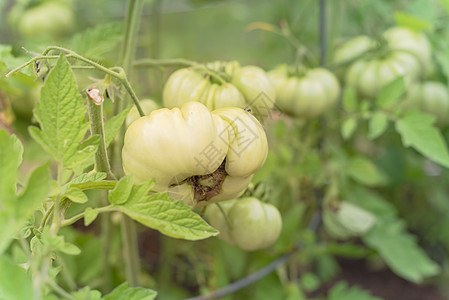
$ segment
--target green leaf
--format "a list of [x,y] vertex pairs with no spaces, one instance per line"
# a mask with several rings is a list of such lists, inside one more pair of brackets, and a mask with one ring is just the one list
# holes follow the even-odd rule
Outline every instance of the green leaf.
[[112,23],[108,24],[102,24],[93,28],[87,30],[81,33],[74,36],[71,42],[71,48],[76,52],[81,55],[92,58],[98,60],[103,59],[105,54],[115,49],[117,44],[122,41],[122,36],[123,28],[122,23]]
[[400,100],[405,91],[404,80],[405,79],[401,76],[393,80],[383,87],[379,94],[376,101],[380,108],[388,108],[392,106]]
[[131,193],[133,186],[133,177],[134,176],[130,175],[128,176],[122,177],[114,188],[114,189],[109,192],[108,199],[111,204],[122,204],[126,202]]
[[135,186],[133,188],[128,201],[121,205],[116,205],[115,207],[133,219],[148,227],[158,230],[164,234],[174,238],[180,238],[190,240],[198,240],[218,235],[218,231],[208,225],[202,218],[192,211],[190,207],[180,201],[171,199],[166,193],[159,193],[148,195],[154,182],[150,181],[143,184]]
[[14,135],[9,136],[5,130],[0,130],[0,211],[6,209],[11,206],[16,195],[16,183],[19,167],[22,161],[23,153],[23,147],[18,138]]
[[0,299],[17,300],[30,299],[34,299],[34,295],[32,283],[31,279],[28,276],[26,270],[20,267],[13,262],[8,256],[2,255],[0,258]]
[[358,156],[351,159],[347,167],[347,174],[353,179],[365,185],[372,186],[377,186],[382,185],[386,183],[387,178],[373,162],[366,158],[361,156]]
[[434,127],[433,124],[435,117],[421,113],[417,111],[411,111],[398,120],[397,120],[395,125],[396,131],[401,135],[403,144],[406,147],[412,147],[423,155],[445,167],[449,167],[449,155],[447,146],[439,130]]
[[348,140],[353,134],[357,128],[357,119],[355,118],[349,118],[344,121],[341,128],[341,133],[344,140]]
[[72,293],[75,299],[80,300],[101,300],[101,292],[97,290],[90,290],[92,289],[88,286],[85,287],[77,291]]
[[131,107],[129,108],[124,110],[107,121],[106,121],[104,125],[105,143],[107,147],[112,142],[123,123]]
[[81,251],[76,245],[66,242],[64,236],[54,236],[50,235],[48,231],[44,231],[42,235],[43,240],[44,244],[48,244],[53,250],[62,252],[63,253],[70,255],[77,255],[81,253]]
[[30,134],[57,162],[61,163],[67,168],[72,168],[79,164],[95,151],[99,140],[98,137],[88,139],[83,144],[83,140],[89,125],[85,120],[86,108],[83,104],[83,100],[77,89],[75,79],[69,63],[65,57],[61,55],[56,64],[49,74],[41,91],[41,98],[35,110],[35,116],[41,128],[30,127]]
[[357,99],[356,92],[354,88],[350,86],[346,86],[343,91],[342,101],[344,109],[349,112],[353,112],[353,111],[357,110]]
[[439,3],[443,6],[446,11],[446,13],[449,13],[449,0],[438,0]]
[[377,250],[382,257],[393,272],[407,280],[417,283],[422,282],[424,278],[436,275],[440,272],[440,268],[436,263],[429,259],[425,252],[419,247],[414,236],[404,230],[404,225],[400,220],[388,223],[383,223],[376,226],[363,237],[364,242],[373,249]]
[[104,300],[119,300],[123,299],[132,300],[153,300],[157,296],[157,292],[150,289],[143,288],[139,287],[129,287],[129,284],[125,282],[117,287],[110,293],[104,296]]
[[398,26],[402,26],[410,28],[416,30],[420,31],[425,30],[432,30],[433,26],[428,22],[427,21],[412,15],[404,13],[405,12],[395,12],[394,15],[395,20]]
[[72,187],[67,191],[66,195],[72,202],[79,203],[86,203],[88,200],[88,198],[86,194],[82,192],[79,188],[73,187]]
[[94,208],[88,207],[85,209],[84,216],[84,224],[85,226],[89,226],[96,218],[98,215],[99,214],[98,209]]
[[374,139],[382,135],[388,127],[388,118],[387,116],[384,112],[380,111],[376,111],[372,116],[369,121],[369,131],[368,136],[370,139]]
[[301,277],[300,282],[301,280],[301,285],[305,291],[310,292],[315,290],[318,289],[321,283],[319,278],[314,274],[310,272],[306,272],[302,274],[301,273]]
[[67,185],[71,185],[89,182],[97,182],[102,180],[106,178],[107,176],[107,174],[103,172],[95,172],[93,173],[85,173],[81,174],[69,182]]
[[348,287],[347,283],[343,281],[340,281],[332,287],[333,288],[329,291],[327,300],[383,300],[380,298],[372,296],[369,292],[364,290],[357,286]]
[[17,216],[27,219],[34,214],[35,211],[40,207],[50,191],[51,183],[51,179],[49,170],[49,166],[50,165],[46,164],[35,169],[31,174],[25,189],[23,191],[18,197],[16,202],[17,208]]

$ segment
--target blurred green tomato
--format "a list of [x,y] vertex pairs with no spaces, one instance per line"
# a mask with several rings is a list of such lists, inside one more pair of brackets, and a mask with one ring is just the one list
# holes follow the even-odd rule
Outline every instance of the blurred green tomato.
[[17,28],[20,35],[25,38],[40,38],[45,37],[60,38],[73,30],[75,23],[75,16],[73,10],[66,2],[54,0],[49,0],[25,10],[21,15],[14,16],[12,22]]
[[442,126],[446,125],[449,118],[449,95],[447,86],[440,82],[431,81],[427,81],[422,83],[411,86],[407,91],[406,97],[401,104],[404,109],[411,109],[415,108],[421,111],[435,116],[437,125]]

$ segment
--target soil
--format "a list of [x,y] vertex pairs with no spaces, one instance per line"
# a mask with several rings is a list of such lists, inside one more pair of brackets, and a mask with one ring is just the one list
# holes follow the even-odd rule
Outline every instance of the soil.
[[364,261],[362,260],[357,260],[341,259],[339,262],[342,272],[340,276],[337,280],[345,280],[351,285],[357,285],[367,290],[371,291],[372,295],[379,297],[385,300],[449,300],[441,294],[435,286],[429,285],[418,285],[405,280],[397,276],[389,270],[373,271],[368,269]]

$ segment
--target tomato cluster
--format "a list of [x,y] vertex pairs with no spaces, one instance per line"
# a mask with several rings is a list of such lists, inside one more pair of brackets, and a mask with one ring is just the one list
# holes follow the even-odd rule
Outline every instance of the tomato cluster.
[[337,75],[348,85],[354,87],[360,96],[369,99],[376,99],[383,87],[396,78],[403,76],[406,89],[406,95],[400,105],[403,109],[418,109],[424,112],[435,116],[437,125],[442,126],[446,124],[449,114],[449,94],[446,86],[440,82],[430,81],[426,79],[431,75],[433,66],[432,61],[432,49],[429,41],[424,33],[403,27],[393,27],[384,32],[381,41],[377,41],[367,36],[363,35],[352,38],[338,48],[334,56],[334,63],[348,66],[337,68]]
[[387,84],[396,78],[403,76],[407,87],[426,74],[430,65],[431,57],[431,50],[429,42],[424,34],[407,28],[397,27],[386,30],[383,34],[383,43],[379,43],[367,36],[358,36],[348,41],[335,52],[334,63],[352,62],[346,70],[344,77],[345,83],[356,88],[357,92],[363,97],[372,99],[376,98],[382,88]]

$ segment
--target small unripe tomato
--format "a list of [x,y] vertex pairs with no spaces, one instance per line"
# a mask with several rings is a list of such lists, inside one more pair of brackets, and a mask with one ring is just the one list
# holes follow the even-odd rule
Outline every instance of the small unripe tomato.
[[25,38],[31,38],[31,39],[39,37],[60,38],[73,30],[75,23],[75,16],[71,7],[66,3],[62,1],[50,0],[36,6],[33,6],[25,11],[22,16],[17,16],[16,24],[19,34]]
[[402,107],[406,109],[411,109],[415,108],[432,115],[435,116],[437,126],[442,126],[446,125],[449,118],[449,95],[447,86],[440,82],[431,81],[427,81],[422,83],[411,86],[407,91],[406,97],[401,104]]
[[[149,115],[153,110],[159,109],[159,105],[157,103],[150,99],[144,99],[139,102],[139,103],[145,115]],[[127,127],[134,121],[140,117],[140,115],[138,111],[136,106],[134,105],[128,113],[126,117],[126,125]]]
[[211,205],[207,207],[205,217],[211,225],[220,231],[218,237],[226,242],[237,246],[245,250],[250,251],[267,248],[272,245],[278,238],[281,232],[282,226],[282,218],[277,208],[270,204],[264,203],[253,197],[246,197],[248,198],[237,199],[226,201],[220,203],[222,210],[216,205]]
[[308,70],[302,75],[294,75],[290,74],[286,65],[283,65],[269,72],[269,77],[271,82],[275,89],[277,96],[277,104],[281,110],[296,117],[309,118],[315,117],[325,112],[334,106],[338,100],[340,92],[340,86],[335,76],[328,70],[321,68],[317,68]]

